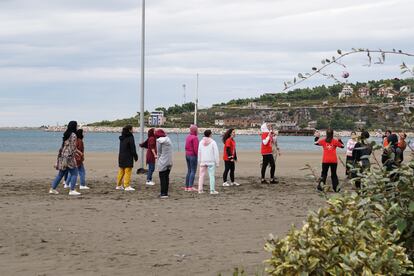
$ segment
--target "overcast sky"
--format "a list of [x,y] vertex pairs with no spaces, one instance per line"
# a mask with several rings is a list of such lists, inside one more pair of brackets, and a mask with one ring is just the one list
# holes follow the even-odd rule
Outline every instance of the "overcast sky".
[[[345,1],[315,0],[187,0],[181,1],[147,0],[146,109],[183,103],[183,84],[186,84],[186,101],[194,100],[197,73],[200,73],[200,106],[206,106],[235,98],[254,97],[267,92],[280,92],[284,81],[319,64],[321,59],[335,54],[337,49],[349,50],[353,47],[390,49],[395,48],[414,53],[414,27],[412,15],[414,4],[413,0],[349,0]],[[0,0],[0,126],[33,126],[63,124],[70,120],[85,122],[130,117],[139,110],[140,48],[140,0],[41,0]],[[385,66],[362,67],[366,62],[363,56],[346,59],[351,82],[400,76],[398,65],[403,61],[414,66],[414,58],[389,57]],[[302,85],[333,84],[329,81],[317,78]],[[341,68],[332,68],[332,72],[340,72]]]

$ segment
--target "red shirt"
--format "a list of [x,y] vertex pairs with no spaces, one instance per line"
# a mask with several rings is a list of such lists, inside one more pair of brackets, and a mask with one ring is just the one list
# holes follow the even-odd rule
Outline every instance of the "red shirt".
[[337,140],[335,139],[331,139],[333,140],[329,143],[324,139],[322,139],[315,143],[315,144],[323,147],[323,158],[322,163],[337,163],[337,159],[336,148],[339,147],[343,148],[343,144]]
[[155,153],[157,152],[156,147],[156,140],[154,136],[148,138],[148,147],[146,155],[146,162],[147,164],[156,163],[155,157],[152,151],[153,149],[155,152]]
[[263,155],[272,154],[272,150],[273,138],[274,137],[270,136],[267,144],[266,145],[263,143],[263,139],[264,140],[268,137],[269,133],[270,132],[263,132],[261,136],[262,140],[261,147],[261,154]]
[[[224,161],[228,161],[233,160],[235,156],[236,143],[232,138],[228,138],[225,143],[224,148],[223,155],[223,159]],[[229,159],[226,148],[228,147],[230,148],[231,156],[233,156],[233,158],[231,159]]]

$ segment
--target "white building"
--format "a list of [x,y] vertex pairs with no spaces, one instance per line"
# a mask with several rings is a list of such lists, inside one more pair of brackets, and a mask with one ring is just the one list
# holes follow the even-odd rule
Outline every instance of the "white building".
[[353,88],[349,85],[344,85],[343,89],[342,90],[338,95],[339,99],[345,98],[351,96],[352,96],[353,92]]
[[411,86],[409,85],[404,86],[400,87],[400,92],[406,93],[410,93],[411,91]]
[[155,111],[150,113],[148,124],[151,126],[160,126],[164,125],[166,118],[164,116],[164,112],[162,111]]
[[363,98],[367,98],[370,97],[370,89],[367,87],[362,87],[358,89],[358,93],[359,97]]
[[215,121],[215,125],[218,126],[224,126],[224,120],[222,119],[216,119]]

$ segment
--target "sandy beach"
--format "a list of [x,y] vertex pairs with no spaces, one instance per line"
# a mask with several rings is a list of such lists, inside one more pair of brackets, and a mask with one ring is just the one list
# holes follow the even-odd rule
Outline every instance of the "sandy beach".
[[[144,175],[133,175],[132,186],[138,190],[134,192],[123,192],[114,190],[117,167],[117,153],[87,153],[85,164],[87,171],[87,183],[92,189],[83,193],[81,197],[69,197],[61,184],[58,189],[62,193],[54,197],[47,193],[56,172],[52,167],[55,160],[55,153],[0,153],[0,264],[0,275],[219,275],[231,275],[233,267],[242,267],[251,272],[264,268],[262,262],[270,256],[263,248],[266,239],[270,233],[283,236],[292,225],[300,226],[308,211],[322,206],[324,201],[315,190],[313,181],[306,178],[307,171],[299,170],[307,163],[311,164],[319,174],[321,153],[306,153],[284,152],[277,162],[277,174],[281,183],[274,185],[259,185],[259,161],[262,157],[255,152],[240,152],[236,170],[236,180],[243,185],[239,187],[221,187],[222,166],[217,170],[218,196],[181,191],[186,171],[183,153],[175,154],[170,187],[170,199],[158,200],[159,186],[148,187],[144,185]],[[339,175],[343,184],[344,170],[340,164]],[[157,174],[154,180],[159,183]]]

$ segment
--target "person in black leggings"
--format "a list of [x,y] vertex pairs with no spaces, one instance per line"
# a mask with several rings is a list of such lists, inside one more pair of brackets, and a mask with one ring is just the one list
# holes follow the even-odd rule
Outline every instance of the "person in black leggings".
[[[235,167],[235,162],[237,162],[236,143],[234,140],[235,135],[235,131],[234,129],[230,129],[228,130],[227,130],[223,137],[224,149],[223,155],[223,159],[225,164],[225,169],[223,175],[223,186],[227,187],[230,186],[239,186],[240,184],[234,181],[235,175],[234,177]],[[231,182],[227,182],[227,178],[227,177],[230,171],[230,178]]]

